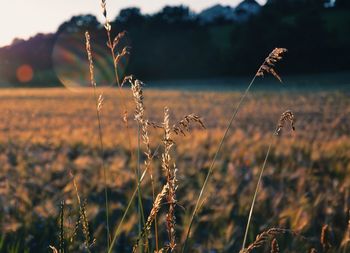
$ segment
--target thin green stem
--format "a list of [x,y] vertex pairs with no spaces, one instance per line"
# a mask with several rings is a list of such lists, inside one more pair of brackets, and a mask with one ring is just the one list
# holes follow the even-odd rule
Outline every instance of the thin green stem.
[[96,88],[97,87],[93,86],[95,102],[96,104],[96,115],[98,123],[98,127],[100,150],[102,162],[103,176],[104,184],[105,204],[106,214],[106,218],[107,236],[106,234],[107,240],[107,244],[109,248],[110,242],[110,238],[109,219],[109,206],[108,193],[107,186],[108,188],[107,181],[107,169],[105,165],[104,153],[103,134],[100,113],[98,107],[98,99],[97,95]]
[[253,199],[251,205],[249,214],[246,227],[244,238],[241,251],[242,253],[245,248],[246,242],[248,234],[252,216],[254,207],[256,200],[257,194],[259,190],[260,185],[265,168],[270,152],[272,144],[272,141],[271,141],[268,148],[264,161],[263,165],[261,169],[258,181],[256,187]]
[[[113,247],[120,233],[122,226],[130,208],[138,192],[139,186],[137,186],[137,187],[134,191],[124,212],[124,213],[116,229],[115,230],[114,235],[108,250],[108,253],[111,253],[113,249]],[[146,168],[142,174],[139,181],[141,183],[144,179],[149,167],[146,167]],[[152,160],[157,152],[160,146],[159,144],[152,155]]]
[[226,138],[234,120],[235,119],[240,108],[248,93],[256,78],[256,74],[248,86],[241,98],[238,104],[233,112],[230,120],[222,138],[217,149],[204,182],[202,187],[198,198],[193,212],[190,219],[189,225],[183,247],[182,248],[182,253],[186,252],[186,247],[190,234],[194,219],[197,213],[199,208],[198,209],[203,194],[207,186],[210,177],[213,171],[215,163],[218,157],[219,152],[220,152],[223,145],[224,141]]

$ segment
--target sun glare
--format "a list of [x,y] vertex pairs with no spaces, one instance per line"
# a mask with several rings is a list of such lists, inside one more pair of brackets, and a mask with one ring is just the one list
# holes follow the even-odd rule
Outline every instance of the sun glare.
[[24,83],[30,82],[33,78],[34,72],[33,74],[33,70],[31,66],[27,64],[24,64],[17,68],[16,75],[17,78],[19,82]]

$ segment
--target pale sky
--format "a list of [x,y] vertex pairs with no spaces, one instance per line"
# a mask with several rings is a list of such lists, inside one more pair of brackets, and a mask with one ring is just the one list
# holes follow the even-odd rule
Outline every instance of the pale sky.
[[[95,14],[102,22],[102,16],[100,10],[100,0],[6,0],[0,0],[0,46],[9,45],[14,38],[21,38],[26,39],[40,32],[44,33],[55,32],[60,24],[74,15],[85,14]],[[178,5],[182,4],[188,6],[193,10],[197,12],[203,9],[218,3],[225,5],[235,6],[242,0],[136,0],[132,1],[120,0],[107,0],[107,6],[110,18],[113,20],[122,8],[135,6],[141,8],[142,13],[152,13],[156,12],[166,5]],[[261,5],[267,0],[258,0]]]

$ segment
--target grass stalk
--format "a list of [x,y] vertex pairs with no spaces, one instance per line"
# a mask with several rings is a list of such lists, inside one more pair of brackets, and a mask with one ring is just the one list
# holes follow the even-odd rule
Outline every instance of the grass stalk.
[[[137,186],[132,195],[129,201],[121,219],[118,225],[115,230],[109,249],[108,248],[108,253],[111,253],[113,249],[113,247],[119,235],[123,224],[126,217],[135,198],[138,194],[138,186]],[[140,184],[143,181],[148,171],[149,167],[146,167],[141,176],[139,182],[140,180]],[[156,154],[157,153],[160,146],[159,144],[152,155],[152,160]]]
[[[120,39],[125,36],[125,32],[118,34],[116,38],[112,42],[111,31],[112,28],[107,16],[106,1],[102,0],[101,3],[102,8],[105,19],[105,28],[107,36],[107,43],[113,62],[113,67],[114,71],[115,79],[117,83],[120,96],[121,100],[121,104],[124,111],[123,114],[123,120],[125,124],[126,132],[129,144],[130,155],[132,160],[134,159],[134,155],[132,150],[131,137],[128,122],[127,112],[127,108],[125,100],[125,96],[122,87],[122,83],[119,76],[118,67],[119,62],[121,58],[129,53],[126,46],[121,53],[117,49]],[[142,195],[140,189],[140,153],[139,155],[140,149],[140,126],[138,126],[138,138],[137,153],[138,151],[137,158],[137,167],[135,170],[136,182],[138,189],[137,191],[138,195],[138,208],[139,228],[139,232],[143,226],[140,224],[144,224],[144,218],[142,200]],[[108,249],[110,246],[108,243]]]
[[190,219],[189,226],[187,231],[186,236],[182,249],[182,253],[186,252],[186,247],[190,234],[194,219],[198,211],[200,206],[202,206],[201,200],[204,192],[206,188],[210,177],[213,171],[215,163],[221,150],[221,149],[231,127],[233,122],[235,119],[251,87],[255,81],[257,77],[263,77],[267,73],[272,75],[280,81],[282,81],[280,77],[274,68],[276,63],[282,59],[282,55],[288,51],[284,48],[275,48],[268,56],[261,65],[249,84],[242,96],[239,102],[234,110],[224,133],[219,144],[215,154],[208,171],[207,175],[200,191],[200,193],[197,199],[196,204]]
[[90,247],[90,235],[89,228],[88,219],[86,211],[86,205],[83,203],[82,202],[79,194],[78,187],[76,182],[75,177],[72,173],[70,173],[72,178],[74,188],[77,199],[78,204],[79,208],[79,218],[81,221],[82,229],[84,237],[84,241],[87,252],[89,253],[91,252]]
[[244,252],[245,247],[251,221],[256,200],[257,195],[259,190],[262,178],[270,152],[272,145],[273,142],[273,138],[279,135],[284,127],[284,126],[286,122],[290,122],[293,131],[295,130],[294,123],[294,114],[290,111],[288,110],[282,114],[277,124],[277,126],[271,138],[265,157],[260,173],[255,190],[254,196],[251,204],[247,222],[243,241],[241,252]]
[[189,222],[189,226],[186,233],[186,238],[183,245],[182,249],[182,253],[186,252],[186,248],[187,244],[190,234],[194,219],[199,209],[200,203],[204,192],[207,186],[210,177],[213,171],[214,167],[215,164],[224,142],[232,125],[232,124],[236,117],[238,113],[238,112],[242,105],[247,95],[257,76],[255,75],[246,89],[239,102],[233,112],[229,122],[223,135],[220,142],[213,159],[209,168],[209,170],[206,177],[201,189],[200,193],[197,199],[195,207],[192,214]]
[[106,237],[108,248],[109,246],[110,240],[109,217],[109,206],[107,184],[107,169],[105,163],[104,152],[103,135],[101,119],[100,111],[102,106],[103,100],[102,95],[98,97],[96,89],[96,82],[94,76],[94,70],[92,54],[91,46],[90,41],[90,36],[88,32],[85,33],[86,43],[86,49],[88,57],[89,64],[90,76],[91,85],[93,88],[93,93],[95,101],[96,116],[98,124],[98,133],[100,149],[100,153],[102,164],[103,175],[104,187],[105,203],[106,229]]
[[272,141],[271,141],[268,148],[260,173],[258,181],[256,187],[255,191],[251,205],[247,222],[244,237],[241,251],[242,253],[245,248],[246,242],[248,234],[252,216],[254,207],[259,189],[262,178],[265,168],[270,152],[272,144]]

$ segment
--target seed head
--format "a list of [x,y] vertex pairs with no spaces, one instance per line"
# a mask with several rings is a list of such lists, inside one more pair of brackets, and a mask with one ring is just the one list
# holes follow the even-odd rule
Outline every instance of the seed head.
[[295,131],[295,125],[294,127],[295,121],[295,117],[292,111],[288,110],[287,109],[281,116],[278,122],[278,123],[277,127],[275,131],[275,135],[279,135],[282,130],[284,127],[286,122],[289,122],[291,125],[293,131]]
[[283,57],[282,57],[288,50],[284,48],[275,48],[269,55],[265,60],[258,70],[256,76],[263,77],[266,73],[270,73],[271,74],[281,82],[283,81],[275,70],[275,64],[281,60],[282,60]]

